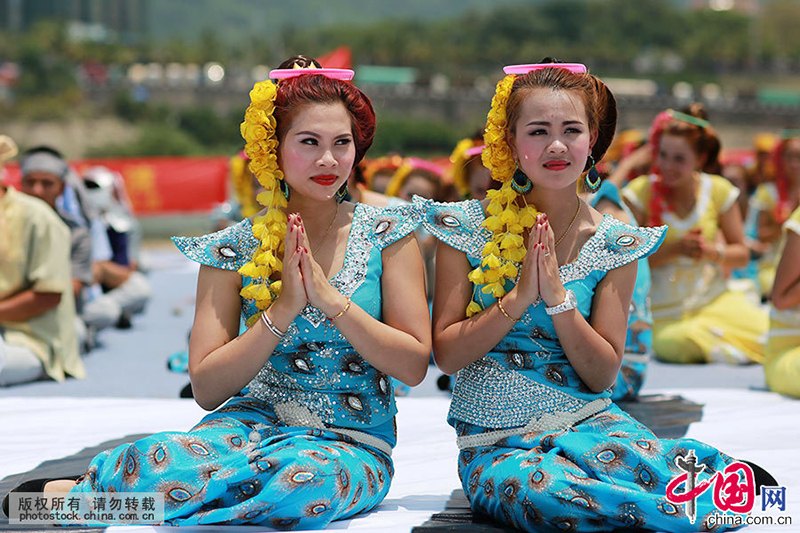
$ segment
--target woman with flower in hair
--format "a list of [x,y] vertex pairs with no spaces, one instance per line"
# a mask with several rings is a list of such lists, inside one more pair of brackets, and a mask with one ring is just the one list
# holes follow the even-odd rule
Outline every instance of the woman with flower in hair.
[[718,174],[720,143],[715,132],[706,119],[692,114],[669,110],[657,115],[651,130],[650,143],[654,151],[652,173],[632,180],[623,191],[623,196],[639,223],[654,227],[665,224],[669,227],[663,246],[649,259],[653,279],[651,298],[653,318],[653,350],[659,360],[676,363],[705,363],[714,361],[738,364],[763,361],[767,316],[740,291],[728,290],[722,268],[735,269],[746,265],[750,255],[745,245],[741,212],[737,204],[739,189]]
[[368,162],[364,174],[368,189],[379,194],[385,194],[389,183],[397,170],[403,163],[403,157],[398,154],[392,154]]
[[772,166],[774,170],[774,181],[767,181],[757,186],[752,203],[758,214],[758,241],[768,246],[767,251],[758,259],[758,281],[762,294],[768,297],[772,289],[778,258],[778,249],[781,238],[783,224],[787,221],[792,211],[800,205],[800,130],[786,130],[781,133],[779,141],[771,153]]
[[436,200],[440,199],[444,169],[435,163],[420,158],[410,157],[404,160],[402,165],[398,168],[387,186],[385,194],[391,197],[397,197],[408,202],[412,200],[415,195]]
[[[296,60],[269,74],[275,80],[256,83],[242,128],[251,170],[266,190],[257,196],[264,209],[256,216],[217,233],[197,238],[175,238],[178,248],[200,264],[196,314],[191,336],[189,368],[195,400],[205,409],[216,409],[187,433],[160,433],[97,455],[79,480],[35,480],[16,489],[31,492],[158,492],[164,495],[167,525],[258,524],[285,529],[311,529],[373,509],[386,496],[393,473],[391,453],[396,441],[394,418],[396,412],[390,375],[414,386],[424,378],[430,351],[429,317],[423,287],[423,268],[418,247],[410,235],[420,219],[411,205],[388,210],[342,201],[350,172],[371,145],[376,119],[369,99],[349,82],[352,70],[306,68]],[[239,335],[240,314],[249,328]]]
[[618,374],[625,342],[628,309],[635,282],[637,260],[648,256],[661,244],[665,228],[638,228],[602,215],[584,203],[577,194],[577,182],[583,177],[593,189],[600,185],[593,167],[611,143],[616,123],[616,104],[610,90],[581,64],[545,63],[506,67],[507,76],[499,82],[486,125],[483,161],[501,185],[482,202],[474,200],[451,204],[418,201],[425,208],[423,224],[441,240],[437,253],[437,279],[433,311],[433,339],[436,364],[447,373],[458,372],[448,419],[458,435],[460,480],[473,510],[508,525],[528,531],[562,530],[583,531],[637,528],[674,531],[702,529],[715,508],[709,493],[697,499],[697,523],[691,523],[682,507],[665,499],[667,482],[679,472],[674,459],[691,454],[712,470],[722,469],[730,460],[712,447],[692,440],[661,440],[610,401],[610,389]]
[[770,314],[770,327],[764,369],[767,385],[770,390],[800,398],[800,208],[797,208],[784,224],[784,235],[780,245],[779,258],[772,295]]
[[451,154],[450,159],[451,166],[449,170],[450,179],[462,199],[472,199],[483,200],[486,196],[488,190],[492,188],[493,182],[490,171],[482,163],[481,156],[484,146],[482,134],[473,138],[466,138],[459,141]]

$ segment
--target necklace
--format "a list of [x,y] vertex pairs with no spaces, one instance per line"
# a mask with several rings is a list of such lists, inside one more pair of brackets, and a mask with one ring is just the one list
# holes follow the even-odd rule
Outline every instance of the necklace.
[[331,220],[321,239],[319,243],[312,251],[312,256],[315,255],[324,244],[329,233],[338,215],[339,207],[340,205],[337,201],[336,205],[336,209],[334,215]]
[[578,207],[569,225],[563,234],[555,241],[554,248],[558,246],[570,231],[577,219],[581,210],[582,201],[578,198]]

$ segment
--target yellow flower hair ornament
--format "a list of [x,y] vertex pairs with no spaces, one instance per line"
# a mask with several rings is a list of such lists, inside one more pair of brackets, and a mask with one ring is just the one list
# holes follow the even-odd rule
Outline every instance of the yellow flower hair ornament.
[[[481,264],[469,273],[469,280],[475,285],[472,300],[466,310],[468,318],[485,309],[477,292],[477,286],[482,285],[480,291],[498,298],[505,294],[507,281],[515,281],[518,274],[518,265],[527,254],[523,235],[525,228],[533,228],[538,211],[512,188],[512,178],[517,166],[506,140],[507,119],[506,107],[516,75],[511,73],[498,82],[487,121],[484,137],[485,147],[482,152],[482,162],[491,172],[492,178],[503,184],[499,189],[487,191],[487,197],[490,201],[486,209],[488,215],[482,225],[492,233],[492,238],[482,251]],[[518,205],[518,197],[523,198],[523,206]]]
[[451,164],[449,172],[451,181],[454,183],[461,197],[466,198],[470,195],[470,190],[467,173],[467,165],[473,157],[480,155],[484,146],[482,142],[469,138],[459,141],[451,154],[449,159]]
[[[282,262],[279,258],[283,251],[283,243],[287,226],[287,217],[285,211],[288,202],[280,189],[280,181],[284,178],[277,161],[277,149],[276,124],[273,114],[277,88],[275,84],[268,80],[256,84],[250,94],[251,102],[245,113],[245,119],[241,126],[241,134],[246,142],[245,151],[250,160],[249,168],[265,190],[257,196],[258,203],[267,208],[265,214],[254,217],[252,227],[253,235],[260,241],[260,245],[249,262],[239,269],[239,273],[250,278],[250,283],[243,287],[240,294],[243,298],[255,300],[257,308],[264,311],[280,293],[281,281],[270,281],[273,275],[282,271]],[[254,314],[248,321],[248,326],[259,319],[260,314]]]

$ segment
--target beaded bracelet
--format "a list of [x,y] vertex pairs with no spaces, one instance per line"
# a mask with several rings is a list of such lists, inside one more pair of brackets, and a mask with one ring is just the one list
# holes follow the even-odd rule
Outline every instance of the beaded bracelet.
[[349,309],[352,303],[350,297],[346,297],[346,303],[342,310],[338,313],[331,317],[327,317],[330,319],[329,320],[333,321],[339,318],[345,314]]
[[498,308],[501,312],[506,317],[513,322],[518,322],[522,319],[521,318],[517,319],[512,317],[507,313],[502,304],[502,300],[503,298],[501,297],[496,301]]
[[268,316],[267,313],[268,309],[262,313],[262,320],[271,333],[279,339],[283,339],[286,333],[277,328]]

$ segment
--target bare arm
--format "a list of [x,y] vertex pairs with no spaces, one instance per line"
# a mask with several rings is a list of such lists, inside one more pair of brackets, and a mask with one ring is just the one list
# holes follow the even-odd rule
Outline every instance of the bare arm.
[[637,266],[635,261],[608,272],[597,288],[592,304],[591,319],[588,323],[577,310],[573,310],[553,315],[553,322],[560,342],[569,361],[584,383],[594,392],[601,392],[611,386],[615,381],[621,364],[627,332],[628,313],[636,279]]
[[772,243],[780,238],[782,229],[780,225],[775,219],[771,211],[765,210],[758,213],[758,240],[764,243]]
[[109,260],[98,262],[93,264],[93,272],[96,281],[105,287],[117,288],[128,280],[132,272],[131,268],[126,266],[120,265]]
[[37,317],[58,306],[61,300],[61,293],[43,292],[38,292],[28,289],[0,301],[0,322],[23,322]]
[[800,235],[790,230],[787,235],[787,241],[777,268],[776,274],[771,297],[772,305],[779,310],[784,310],[800,306]]
[[[189,344],[189,368],[194,397],[200,406],[208,410],[213,410],[246,386],[264,365],[277,345],[279,339],[269,331],[262,321],[258,321],[240,336],[239,327],[241,277],[238,273],[201,265],[198,281],[195,316]],[[278,327],[284,330],[289,323],[282,319]],[[271,309],[269,313],[282,314],[278,309]],[[276,315],[273,320],[278,325],[279,319]]]
[[[201,265],[198,281],[195,317],[189,344],[189,369],[194,397],[198,404],[205,409],[213,410],[242,389],[254,378],[272,354],[279,340],[267,327],[262,320],[257,321],[246,331],[238,336],[241,307],[240,292],[242,285],[242,279],[239,273]],[[306,299],[299,271],[299,255],[296,251],[297,245],[297,227],[289,223],[285,244],[284,264],[281,294],[266,312],[278,329],[284,332],[306,304]]]
[[[467,277],[471,269],[465,253],[440,242],[437,249],[436,264],[436,281],[434,289],[433,316],[433,351],[436,364],[445,373],[452,374],[484,356],[506,336],[515,323],[503,315],[496,304],[470,318],[466,318],[466,309],[471,299],[473,286]],[[519,318],[531,303],[517,302],[518,292],[515,287],[503,299],[505,310],[515,318]]]
[[725,243],[718,250],[714,244],[709,246],[713,248],[707,255],[714,261],[726,268],[736,269],[746,266],[749,261],[750,255],[749,250],[745,244],[744,239],[744,231],[741,211],[736,203],[725,212],[720,215],[719,220],[720,228],[725,239]]
[[619,188],[623,187],[627,183],[629,175],[633,172],[646,172],[652,161],[652,148],[648,142],[632,152],[626,157],[622,159],[614,170],[607,179]]

